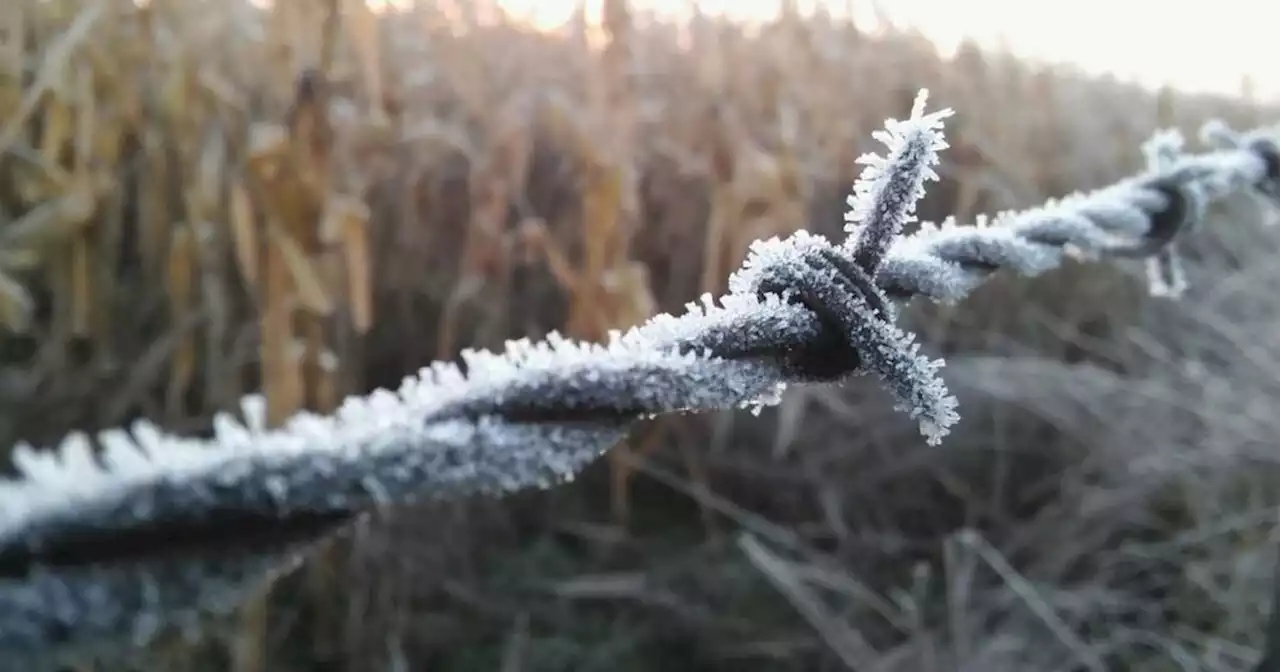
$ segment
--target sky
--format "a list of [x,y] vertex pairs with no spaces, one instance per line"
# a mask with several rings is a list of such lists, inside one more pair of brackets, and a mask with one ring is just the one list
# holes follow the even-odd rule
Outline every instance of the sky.
[[[878,10],[898,25],[916,27],[948,54],[966,35],[985,45],[1005,45],[1016,54],[1043,60],[1073,63],[1090,73],[1109,73],[1153,86],[1167,84],[1189,90],[1237,95],[1245,75],[1252,77],[1259,97],[1280,101],[1280,61],[1269,47],[1280,24],[1280,3],[1269,0],[1213,0],[1209,2],[1178,2],[1147,0],[799,0],[801,8],[823,3],[834,13],[851,12],[860,25],[875,26]],[[496,0],[507,9],[548,27],[561,22],[572,12],[578,0]],[[696,3],[706,12],[726,13],[747,20],[766,18],[777,13],[780,0],[703,0]],[[633,5],[676,16],[687,10],[693,0],[633,0]]]

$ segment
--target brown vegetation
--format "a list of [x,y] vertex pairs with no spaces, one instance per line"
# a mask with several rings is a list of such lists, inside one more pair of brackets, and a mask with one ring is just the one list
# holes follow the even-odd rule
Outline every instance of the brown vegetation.
[[[0,359],[0,440],[50,441],[69,429],[113,427],[141,414],[190,432],[249,391],[265,391],[273,423],[300,409],[329,410],[345,395],[387,385],[432,360],[555,328],[591,340],[723,287],[752,240],[803,227],[839,236],[844,195],[882,119],[905,114],[918,87],[958,112],[924,218],[968,217],[1104,184],[1140,166],[1139,143],[1160,124],[1191,130],[1212,115],[1246,128],[1265,112],[1251,103],[1159,94],[970,48],[945,61],[918,35],[872,35],[833,19],[785,14],[756,32],[704,17],[680,27],[649,20],[620,0],[608,0],[599,30],[583,17],[556,35],[423,3],[397,14],[375,14],[359,0],[278,3],[265,10],[242,0],[8,0],[0,10]],[[1266,448],[1280,352],[1268,345],[1279,312],[1264,261],[1275,241],[1243,219],[1204,235],[1196,276],[1211,287],[1176,308],[1151,304],[1122,270],[1078,266],[1036,281],[1002,277],[958,307],[911,310],[911,324],[956,362],[944,375],[968,393],[965,429],[941,450],[926,450],[863,388],[795,391],[776,414],[662,421],[609,458],[612,515],[598,515],[597,477],[561,492],[420,509],[357,532],[311,569],[305,587],[286,582],[238,633],[237,669],[722,669],[833,669],[852,646],[888,670],[1085,669],[1101,660],[1135,669],[1244,669],[1262,627],[1252,593],[1269,572],[1255,556],[1276,533],[1264,514],[1269,499]],[[704,528],[723,518],[789,551],[789,560],[759,544],[738,550]],[[681,475],[657,467],[668,449],[683,454]],[[663,487],[691,494],[699,516]],[[811,621],[797,620],[775,586]]]

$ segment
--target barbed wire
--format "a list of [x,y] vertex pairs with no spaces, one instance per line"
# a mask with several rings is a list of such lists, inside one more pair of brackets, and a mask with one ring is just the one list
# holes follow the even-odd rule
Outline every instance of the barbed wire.
[[913,335],[895,326],[900,305],[918,296],[942,302],[962,299],[998,270],[1034,275],[1059,267],[1065,259],[1145,259],[1155,293],[1176,295],[1186,285],[1174,243],[1204,217],[1209,202],[1244,191],[1280,203],[1280,149],[1268,128],[1239,134],[1216,122],[1201,133],[1215,148],[1201,155],[1185,155],[1178,133],[1160,133],[1146,145],[1148,169],[1105,188],[959,226],[951,219],[902,236],[946,143],[941,128],[951,109],[925,114],[923,90],[907,120],[889,120],[876,137],[887,145],[887,156],[867,155],[846,216],[849,239],[839,244],[807,232],[757,242],[720,301],[706,295],[680,316],[661,314],[604,344],[578,343],[553,334],[541,341],[512,340],[501,353],[465,350],[462,364],[436,363],[406,380],[399,390],[349,398],[333,416],[301,414],[276,429],[265,426],[265,403],[259,395],[243,399],[240,419],[219,413],[210,439],[174,436],[145,421],[96,435],[72,434],[51,451],[20,443],[12,455],[20,476],[0,483],[0,657],[14,669],[44,669],[70,660],[125,659],[170,632],[198,636],[205,618],[233,611],[247,596],[304,559],[308,549],[369,512],[426,499],[504,493],[565,482],[623,438],[634,422],[658,414],[770,406],[789,384],[838,382],[867,372],[877,376],[931,443],[939,443],[958,419],[956,403],[938,374],[942,362],[922,355]]

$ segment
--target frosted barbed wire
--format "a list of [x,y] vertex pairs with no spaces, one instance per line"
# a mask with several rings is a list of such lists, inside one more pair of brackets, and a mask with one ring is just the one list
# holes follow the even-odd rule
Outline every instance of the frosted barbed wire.
[[1095,259],[1155,256],[1202,217],[1206,203],[1238,192],[1258,189],[1276,202],[1276,184],[1280,183],[1280,158],[1274,140],[1261,132],[1246,135],[1236,147],[1203,155],[1162,158],[1146,172],[1088,194],[1078,194],[1025,211],[999,214],[990,222],[980,217],[975,226],[961,227],[948,220],[939,225],[926,222],[919,231],[898,241],[889,251],[876,281],[892,299],[904,300],[921,296],[948,303],[965,297],[997,270],[1011,270],[1030,277],[1058,267],[1069,256]]
[[[758,367],[699,362],[700,355],[652,352],[636,336],[612,348],[581,346],[557,340],[544,344],[515,343],[505,357],[468,352],[470,367],[464,383],[460,370],[442,365],[406,383],[397,394],[385,392],[351,400],[333,417],[301,415],[276,431],[261,428],[261,398],[249,398],[243,427],[223,414],[215,420],[215,438],[203,442],[166,435],[147,423],[134,425],[135,446],[120,431],[104,435],[103,467],[96,464],[84,435],[73,435],[56,452],[38,453],[23,446],[14,459],[28,479],[0,490],[0,565],[0,649],[10,661],[42,662],[61,633],[75,633],[75,654],[108,651],[111,641],[131,649],[167,631],[235,606],[227,591],[242,595],[269,578],[291,554],[373,506],[410,502],[427,492],[434,496],[500,492],[566,480],[626,433],[628,422],[599,419],[586,426],[552,423],[509,423],[488,415],[467,422],[455,413],[492,390],[506,388],[515,399],[554,361],[570,380],[589,371],[608,379],[610,368],[644,373],[633,390],[644,401],[643,382],[664,396],[644,403],[697,407],[733,404],[774,394],[780,372]],[[165,572],[135,571],[136,549],[147,546],[164,558],[189,535],[205,545]],[[263,549],[245,549],[245,537],[261,537],[273,542]],[[119,564],[130,570],[123,575],[100,568]],[[208,585],[191,580],[191,575],[208,574]],[[105,607],[111,603],[132,605],[127,609]]]
[[[19,446],[13,459],[23,477],[0,488],[0,597],[0,650],[28,662],[53,663],[64,648],[81,655],[109,650],[111,641],[138,647],[157,635],[164,624],[179,625],[236,603],[195,591],[190,581],[142,581],[136,572],[104,575],[100,567],[122,562],[134,570],[143,563],[129,553],[150,546],[153,554],[170,551],[176,533],[205,540],[219,532],[288,541],[320,536],[368,509],[421,497],[504,491],[565,481],[624,435],[631,421],[656,413],[774,403],[786,382],[843,376],[865,359],[936,437],[954,420],[954,402],[935,375],[937,364],[918,356],[910,338],[893,326],[882,298],[872,283],[824,238],[803,235],[757,246],[750,261],[730,281],[736,291],[717,303],[706,297],[680,318],[662,315],[604,345],[576,344],[553,334],[543,342],[513,341],[503,353],[463,352],[466,371],[439,363],[392,392],[349,399],[333,416],[299,415],[277,430],[264,428],[262,399],[246,399],[243,426],[224,414],[215,418],[213,439],[201,440],[170,436],[148,423],[100,435],[102,455],[95,458],[87,435],[73,434],[54,452]],[[897,163],[884,168],[895,182],[864,198],[892,200],[874,209],[894,221],[866,220],[866,231],[888,242],[915,200],[939,135],[936,122],[922,115],[923,94],[907,122],[892,122],[884,139]],[[288,555],[296,545],[248,552],[248,561],[216,569],[208,562],[220,554],[204,547],[184,568],[235,574],[236,595],[269,578],[262,556]],[[792,300],[811,301],[828,324],[814,321],[812,312],[790,310]],[[840,335],[822,348],[823,329],[833,324]],[[113,601],[130,609],[106,608]]]
[[[1274,142],[1252,137],[1216,154],[1186,158],[1111,187],[972,228],[927,224],[910,237],[898,239],[944,146],[940,123],[950,110],[924,115],[922,94],[907,121],[886,123],[887,161],[868,160],[854,203],[855,238],[840,246],[802,231],[784,240],[758,241],[719,303],[706,296],[681,316],[661,315],[603,345],[579,344],[554,335],[541,342],[513,341],[503,353],[465,351],[465,369],[439,363],[407,379],[400,389],[351,398],[332,416],[299,415],[277,430],[263,427],[261,398],[247,398],[241,422],[220,414],[210,440],[172,436],[145,422],[97,436],[103,451],[95,457],[87,435],[73,435],[51,452],[20,446],[14,455],[20,479],[0,483],[0,652],[43,664],[64,653],[144,645],[162,625],[184,623],[235,604],[215,597],[263,580],[307,545],[369,511],[422,498],[503,492],[564,482],[623,437],[633,420],[662,413],[772,404],[789,382],[837,381],[865,371],[878,375],[932,443],[942,438],[957,419],[954,400],[937,374],[941,362],[920,355],[913,336],[896,327],[894,298],[958,299],[1001,267],[1032,275],[1057,266],[1068,255],[1148,257],[1166,246],[1199,213],[1192,201],[1250,187],[1272,188],[1280,173]],[[190,541],[186,571],[210,573],[207,585],[141,569],[182,539]]]
[[[1146,261],[1146,267],[1149,290],[1153,296],[1179,298],[1189,289],[1186,274],[1178,248],[1179,240],[1172,240]],[[1183,136],[1175,130],[1167,130],[1153,135],[1142,147],[1149,170],[1157,172],[1171,168],[1177,161],[1185,146]],[[1203,218],[1203,212],[1208,200],[1204,195],[1189,188],[1187,193],[1191,195],[1189,206],[1195,209],[1188,219],[1188,231]]]
[[[917,202],[925,195],[925,183],[939,179],[933,168],[939,163],[938,153],[948,147],[942,131],[943,120],[954,114],[949,108],[926,115],[927,90],[919,91],[907,120],[888,119],[884,130],[872,134],[888,148],[885,157],[867,153],[857,160],[866,166],[849,195],[845,231],[850,234],[838,251],[824,238],[800,232],[783,241],[775,239],[755,243],[741,271],[730,278],[730,291],[743,295],[769,288],[770,274],[787,273],[778,287],[803,287],[807,270],[797,259],[819,257],[832,266],[827,278],[819,278],[802,300],[810,309],[835,308],[824,315],[827,323],[841,332],[844,343],[860,356],[858,371],[875,373],[895,397],[895,408],[915,419],[929,444],[938,444],[958,419],[957,403],[937,374],[943,362],[920,355],[915,338],[896,327],[893,306],[875,284],[883,259],[907,223],[913,220]],[[840,280],[855,286],[844,298],[821,295],[838,284]]]
[[872,152],[860,156],[856,162],[867,166],[855,183],[847,201],[849,208],[845,216],[846,247],[850,249],[855,262],[873,271],[907,223],[915,220],[914,214],[917,202],[926,195],[925,182],[939,179],[933,167],[939,164],[939,152],[949,147],[941,130],[944,119],[952,116],[953,110],[945,109],[926,115],[927,90],[921,90],[915,99],[909,118],[904,121],[888,119],[884,130],[874,131],[873,136],[889,149],[884,158]]

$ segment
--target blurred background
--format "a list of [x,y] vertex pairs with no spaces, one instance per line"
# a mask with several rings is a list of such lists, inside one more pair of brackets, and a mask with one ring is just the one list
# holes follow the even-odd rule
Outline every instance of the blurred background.
[[[114,428],[140,416],[194,434],[249,392],[265,393],[272,422],[386,385],[433,361],[553,329],[590,340],[724,288],[752,240],[803,228],[840,237],[845,196],[884,118],[905,116],[918,88],[931,89],[931,108],[955,107],[940,175],[920,209],[923,219],[963,221],[1104,185],[1144,167],[1139,146],[1156,128],[1180,128],[1191,140],[1214,117],[1242,130],[1278,121],[1280,74],[1262,48],[1280,10],[1219,0],[1212,9],[1153,3],[862,2],[501,1],[5,0],[0,16],[0,443],[53,443],[69,431]],[[361,526],[275,586],[207,642],[157,651],[157,670],[843,671],[1248,670],[1259,656],[1277,543],[1275,434],[1280,383],[1277,229],[1254,200],[1217,204],[1210,221],[1185,241],[1192,291],[1181,300],[1148,298],[1142,265],[1071,265],[1036,280],[1000,276],[958,306],[911,305],[902,318],[947,365],[965,419],[941,448],[929,448],[871,380],[793,391],[761,416],[733,413],[652,420],[573,484],[546,492],[418,506]]]

